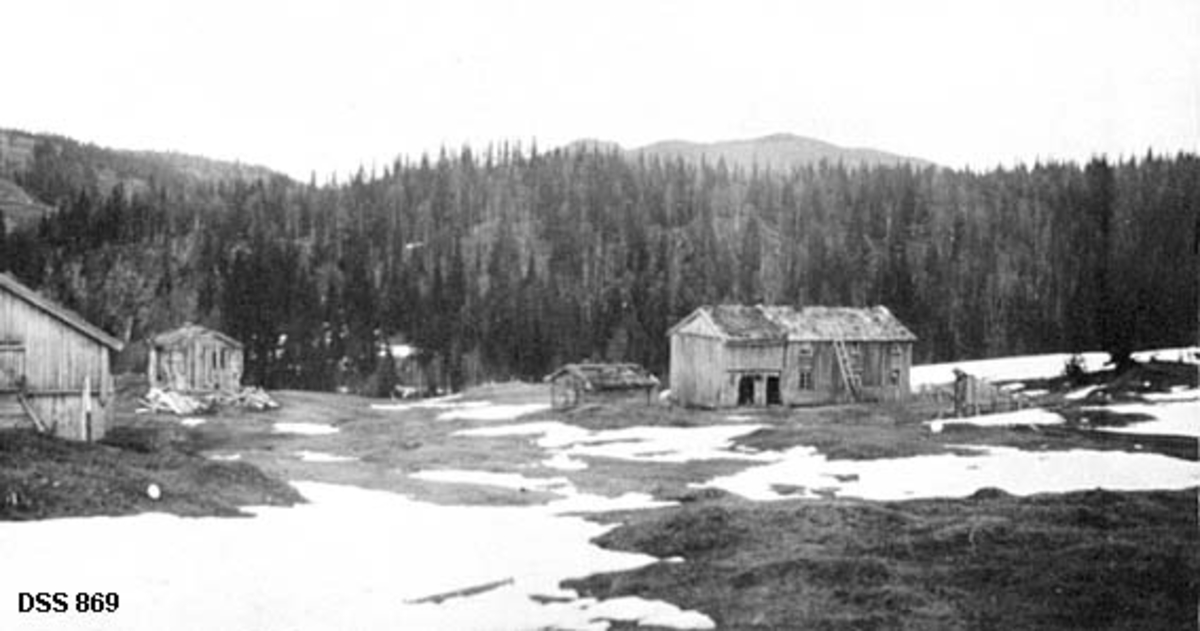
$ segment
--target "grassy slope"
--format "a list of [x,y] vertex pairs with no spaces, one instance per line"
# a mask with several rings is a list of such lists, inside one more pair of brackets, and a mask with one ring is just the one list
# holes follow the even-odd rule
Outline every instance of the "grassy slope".
[[588,595],[604,598],[628,595],[662,599],[709,614],[722,629],[1184,629],[1196,625],[1198,532],[1195,491],[1136,493],[1089,492],[1014,498],[997,491],[982,491],[973,498],[882,503],[858,501],[794,501],[759,504],[724,501],[621,515],[626,524],[598,539],[604,547],[686,559],[682,562],[665,562],[629,572],[593,576],[566,584]]
[[[52,438],[27,430],[0,430],[0,520],[19,520],[98,515],[120,515],[154,511],[190,516],[242,514],[237,507],[248,505],[290,505],[303,500],[295,490],[246,463],[215,462],[176,450],[147,432],[114,432],[111,444],[89,443]],[[158,485],[162,495],[157,501],[147,494],[150,484]]]

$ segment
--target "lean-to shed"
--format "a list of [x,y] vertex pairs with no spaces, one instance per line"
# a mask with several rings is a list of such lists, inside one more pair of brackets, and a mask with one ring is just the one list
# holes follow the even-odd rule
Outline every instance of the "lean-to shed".
[[670,385],[673,398],[682,404],[716,408],[743,405],[800,405],[864,399],[891,400],[908,397],[914,335],[884,307],[860,308],[812,306],[808,307],[722,305],[701,307],[670,329],[671,350]]
[[3,425],[34,425],[45,431],[62,437],[83,440],[95,440],[103,437],[111,417],[114,394],[111,366],[112,354],[123,348],[120,341],[86,321],[78,315],[47,299],[7,274],[0,273],[0,415]]
[[621,399],[634,398],[650,402],[659,384],[659,380],[639,365],[628,363],[568,363],[544,378],[550,384],[552,404],[554,408],[565,408],[591,401],[611,401]]
[[150,340],[147,375],[150,386],[184,392],[236,391],[240,389],[243,370],[243,344],[225,334],[195,324],[186,324],[180,328],[157,335]]

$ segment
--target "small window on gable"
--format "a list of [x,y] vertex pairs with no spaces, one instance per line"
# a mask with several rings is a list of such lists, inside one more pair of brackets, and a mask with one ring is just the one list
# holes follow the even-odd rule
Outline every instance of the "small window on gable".
[[902,355],[903,349],[901,345],[897,343],[895,343],[890,346],[890,354],[894,356]]
[[814,354],[814,348],[812,343],[806,343],[798,344],[798,352],[800,357],[812,357]]
[[862,351],[861,344],[857,342],[847,344],[848,350],[850,355],[857,357],[861,355]]

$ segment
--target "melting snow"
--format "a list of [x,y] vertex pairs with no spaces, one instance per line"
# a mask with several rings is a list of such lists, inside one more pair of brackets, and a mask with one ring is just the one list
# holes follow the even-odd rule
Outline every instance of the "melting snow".
[[488,421],[511,420],[527,414],[549,409],[550,405],[541,403],[534,403],[530,404],[492,404],[449,411],[438,416],[438,420],[473,420]]
[[[1048,378],[1063,374],[1065,365],[1072,355],[1067,353],[1012,357],[934,364],[916,365],[911,368],[910,381],[913,390],[918,390],[922,387],[952,383],[954,379],[954,369],[960,369],[974,376],[994,381]],[[1089,371],[1099,370],[1109,359],[1108,353],[1094,352],[1083,354],[1085,369]]]
[[548,478],[528,478],[518,474],[483,471],[457,470],[423,470],[410,475],[414,478],[439,482],[461,483],[494,486],[519,490],[529,490],[552,491],[570,486],[570,482],[565,478],[560,477]]
[[1176,348],[1160,349],[1137,352],[1132,354],[1132,358],[1140,362],[1145,362],[1153,360],[1168,362],[1178,362],[1194,364],[1200,364],[1200,347],[1193,346]]
[[720,488],[758,501],[786,497],[773,490],[772,486],[804,487],[802,496],[815,497],[814,490],[835,491],[838,495],[880,500],[967,496],[984,487],[996,487],[1017,495],[1084,490],[1099,487],[1116,490],[1176,489],[1200,485],[1200,467],[1196,463],[1154,454],[1076,450],[1048,452],[1031,452],[1001,447],[969,447],[980,455],[964,456],[950,454],[866,461],[840,460],[830,461],[810,447],[797,447],[783,453],[780,461],[712,480],[705,485]]
[[494,486],[519,490],[535,490],[558,494],[560,498],[545,505],[556,514],[595,512],[649,508],[666,506],[672,503],[655,500],[648,494],[630,492],[617,497],[608,497],[582,493],[567,479],[562,477],[542,478],[529,478],[518,474],[482,471],[456,470],[423,470],[410,475],[415,478],[439,482],[461,483]]
[[1042,425],[1055,425],[1064,423],[1064,419],[1059,415],[1040,408],[1032,408],[1011,412],[986,415],[964,418],[952,418],[925,422],[936,432],[946,425],[969,425],[981,427],[1004,427]]
[[1170,392],[1162,393],[1147,393],[1142,395],[1146,400],[1156,402],[1169,402],[1196,401],[1200,400],[1200,389],[1188,388],[1185,386],[1175,386]]
[[337,428],[330,425],[323,424],[296,422],[284,422],[282,423],[275,423],[273,429],[277,433],[290,433],[310,435],[317,435],[330,434],[338,432]]
[[[1134,423],[1124,426],[1096,428],[1105,431],[1134,434],[1154,434],[1183,436],[1200,438],[1200,400],[1193,399],[1189,400],[1177,400],[1172,402],[1149,404],[1123,404],[1107,406],[1103,409],[1120,414],[1143,414],[1155,417],[1154,420]],[[1191,393],[1196,394],[1197,390],[1190,390]]]
[[597,618],[609,620],[635,621],[641,626],[662,626],[680,629],[714,629],[715,625],[712,620],[703,615],[693,611],[683,611],[671,604],[659,601],[650,601],[633,596],[612,599],[601,603],[591,608],[590,613]]
[[688,428],[643,426],[611,430],[593,431],[554,421],[548,421],[488,428],[465,430],[457,434],[475,436],[540,435],[537,445],[554,452],[543,465],[563,470],[585,468],[579,457],[603,457],[646,462],[679,463],[695,460],[730,459],[762,461],[772,459],[771,455],[732,450],[732,439],[752,432],[764,426],[750,424],[709,426]]
[[[313,483],[296,484],[311,503],[290,508],[258,508],[254,519],[184,518],[160,514],[83,518],[0,524],[1,594],[49,589],[68,593],[101,591],[121,594],[121,609],[82,620],[82,614],[19,615],[14,607],[0,608],[0,628],[47,630],[86,623],[89,629],[133,631],[235,629],[315,631],[338,628],[375,629],[604,629],[603,620],[621,619],[689,628],[713,628],[709,618],[657,602],[622,599],[613,604],[582,598],[557,586],[565,578],[629,569],[656,561],[653,557],[604,550],[588,542],[609,528],[575,517],[556,516],[550,507],[472,507],[432,505],[384,492]],[[409,601],[507,579],[512,582],[482,594],[420,605]],[[565,598],[565,602],[537,603],[531,595]]]
[[327,453],[303,450],[296,453],[300,460],[310,462],[334,463],[339,462],[347,462],[357,460],[355,458]]
[[[946,384],[954,381],[953,369],[958,368],[974,376],[996,381],[1055,377],[1061,375],[1067,362],[1073,355],[1068,353],[1060,353],[931,364],[912,366],[910,377],[911,386],[915,391],[925,386]],[[1135,360],[1144,362],[1153,359],[1200,364],[1200,346],[1140,351],[1132,355]],[[1085,370],[1090,372],[1100,370],[1109,360],[1109,354],[1102,352],[1082,353]]]
[[405,412],[416,409],[455,409],[471,407],[482,407],[490,404],[485,401],[459,401],[461,394],[454,394],[441,397],[424,399],[406,403],[372,404],[371,408],[376,410]]
[[180,423],[187,427],[193,427],[205,423],[205,419],[197,417],[189,417],[181,420]]
[[1084,399],[1099,387],[1098,385],[1089,385],[1067,393],[1064,397],[1066,400],[1075,401]]
[[409,403],[387,404],[373,404],[371,408],[384,411],[403,412],[418,409],[431,409],[446,410],[438,416],[438,420],[471,420],[490,421],[509,420],[549,408],[549,404],[538,403],[522,404],[497,404],[486,401],[458,401],[459,394],[434,399],[430,399]]

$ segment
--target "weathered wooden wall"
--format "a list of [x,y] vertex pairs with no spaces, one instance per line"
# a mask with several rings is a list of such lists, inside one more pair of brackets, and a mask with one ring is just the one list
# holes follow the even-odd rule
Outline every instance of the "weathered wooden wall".
[[[909,377],[911,365],[912,344],[905,342],[897,343],[889,342],[862,343],[863,353],[863,381],[864,391],[868,398],[876,400],[901,400],[909,395]],[[899,370],[899,376],[894,384],[892,380],[892,370]],[[893,354],[893,349],[899,351]]]
[[234,391],[240,388],[243,354],[242,350],[213,337],[198,336],[189,340],[166,347],[151,346],[148,369],[148,377],[152,387],[169,388],[181,391]]
[[714,408],[736,404],[736,390],[732,391],[733,402],[727,402],[731,396],[726,378],[725,347],[723,339],[678,332],[671,337],[670,387],[672,398],[684,405]]
[[[24,366],[25,386],[32,406],[46,424],[55,427],[57,435],[78,439],[97,439],[103,436],[110,418],[113,393],[109,348],[41,309],[6,291],[0,290],[0,340],[20,343],[24,348]],[[91,415],[90,426],[85,416],[83,390],[86,382],[91,388]]]
[[[792,342],[787,345],[785,360],[785,369],[782,382],[784,403],[788,405],[810,405],[833,402],[842,386],[836,363],[836,356],[831,343],[798,343]],[[800,372],[806,369],[810,371],[812,378],[812,388],[802,389],[800,385]],[[801,351],[806,347],[813,349],[810,356]]]

